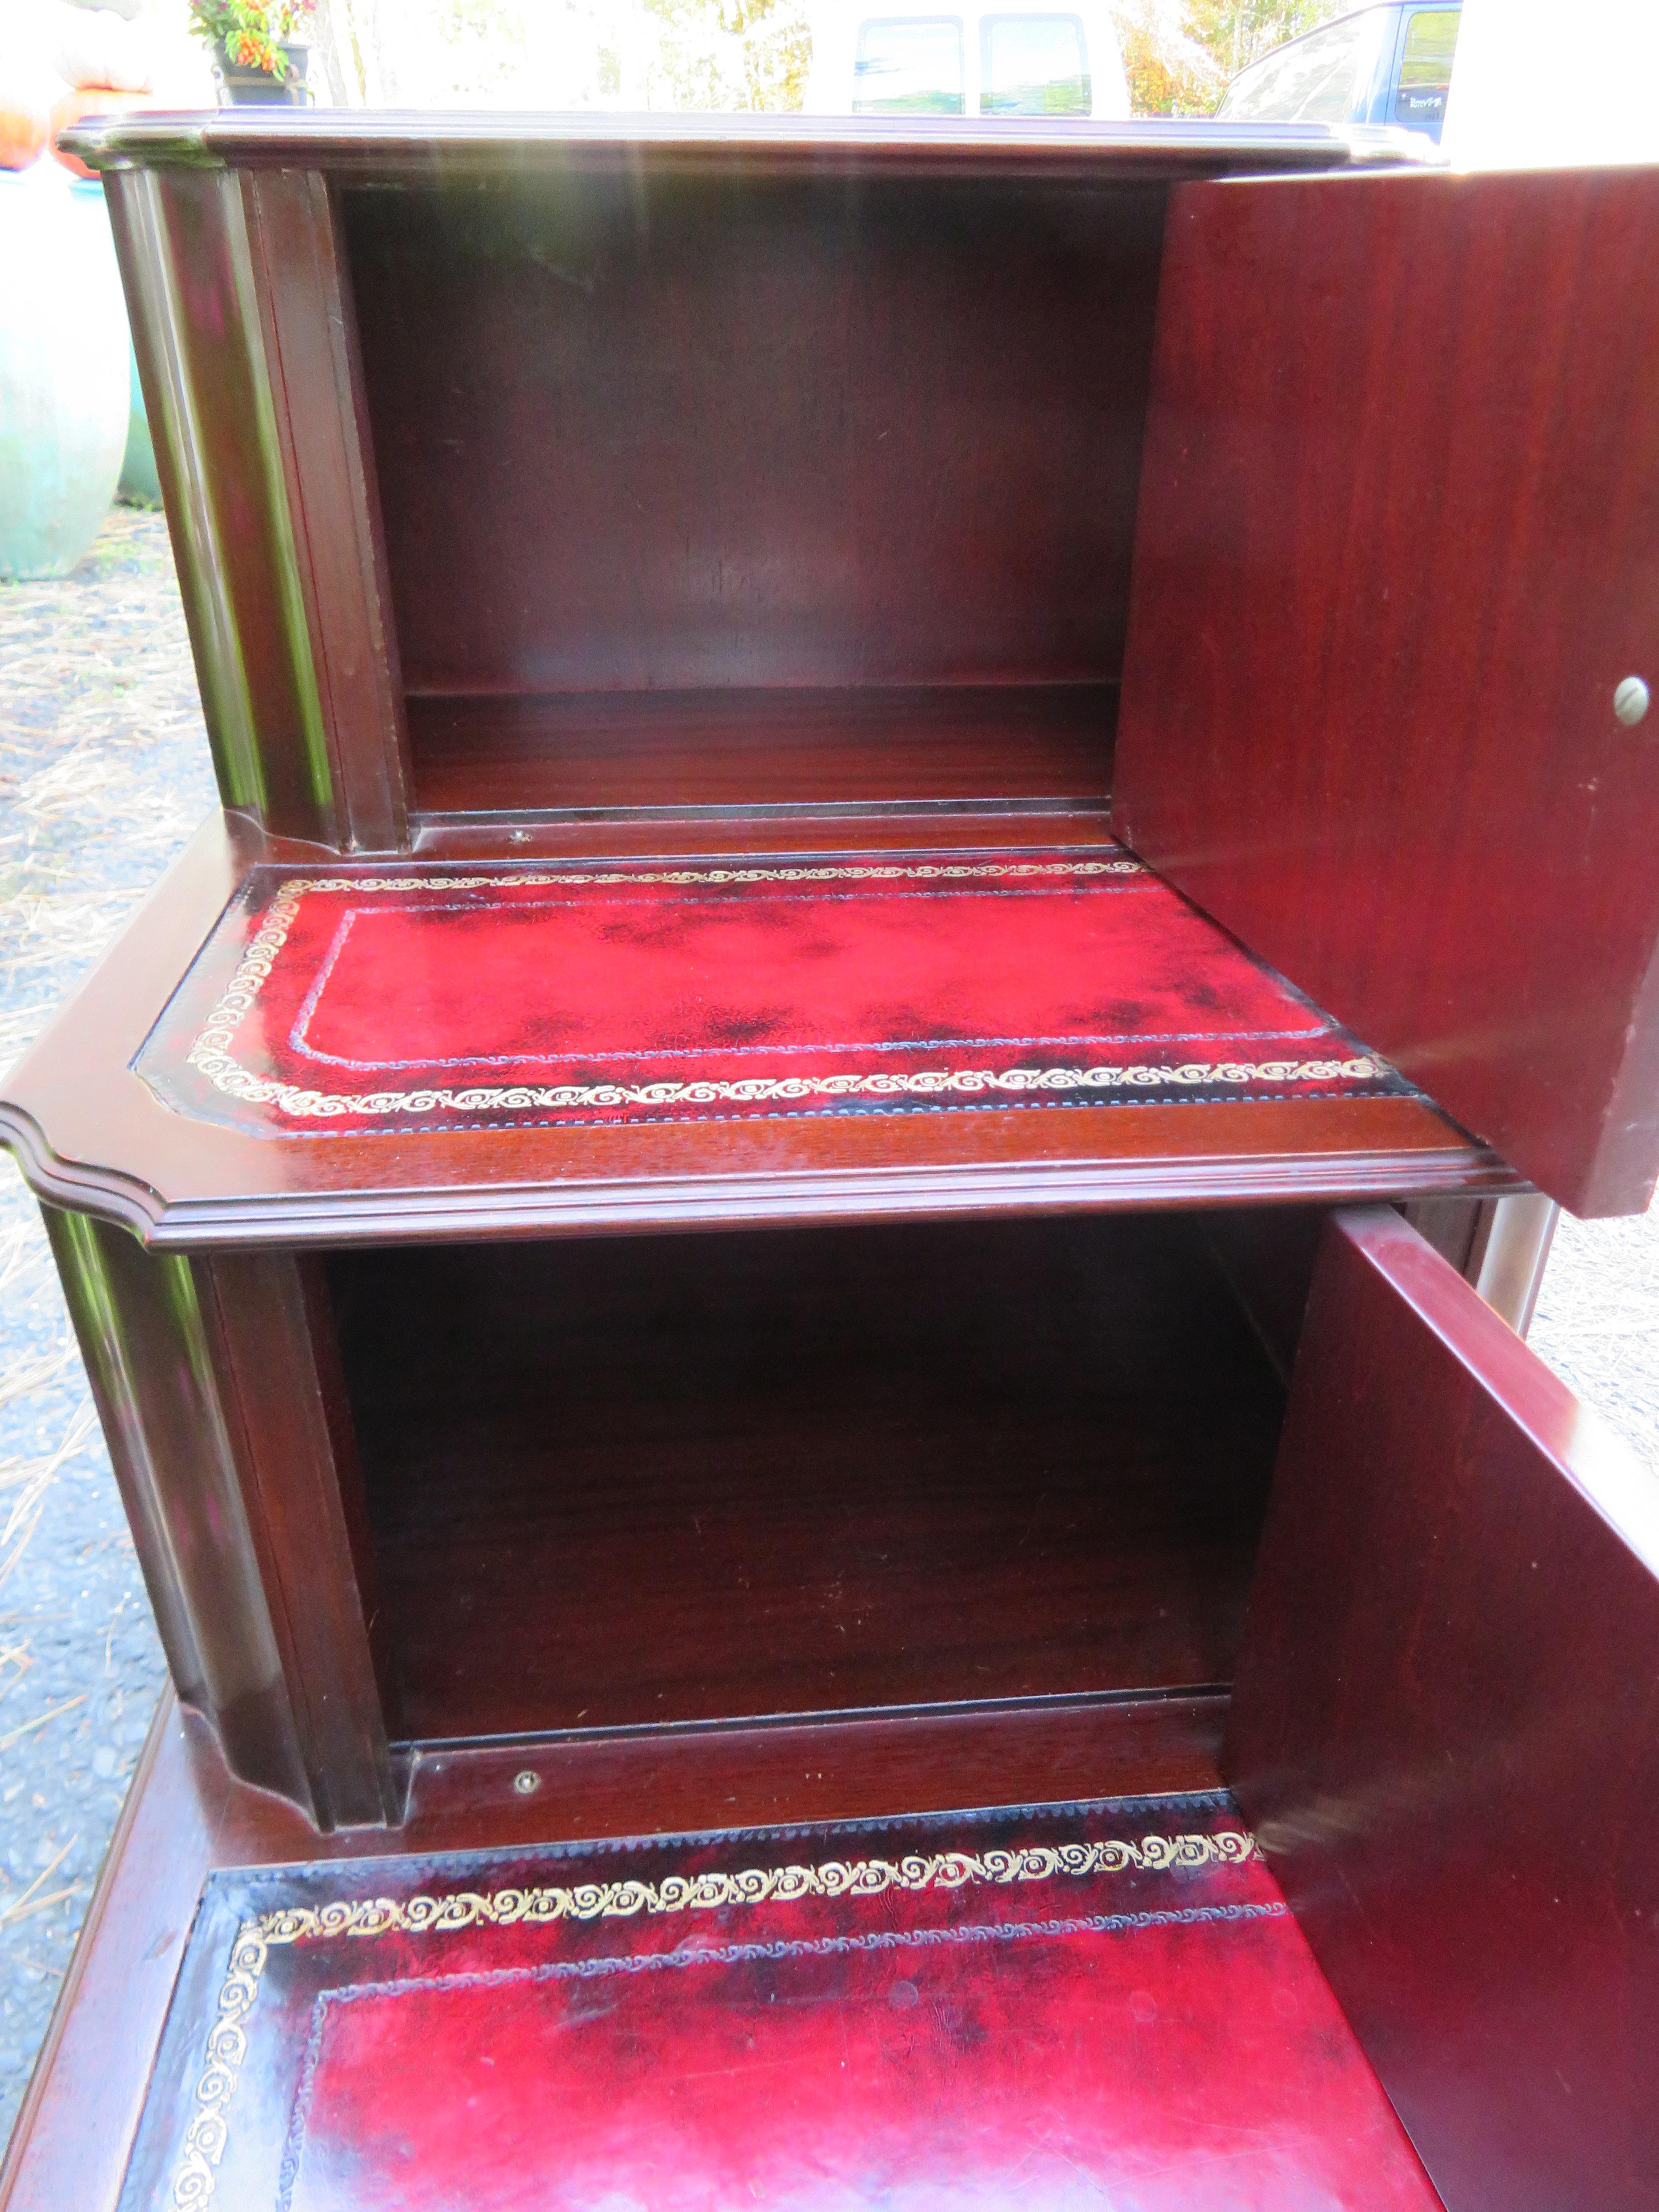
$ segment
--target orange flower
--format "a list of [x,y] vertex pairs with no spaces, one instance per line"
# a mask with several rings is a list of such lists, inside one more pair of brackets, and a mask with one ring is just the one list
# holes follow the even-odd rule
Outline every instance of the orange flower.
[[251,32],[244,31],[238,35],[232,55],[233,59],[241,66],[258,69],[268,74],[280,76],[283,67],[282,58],[274,43]]

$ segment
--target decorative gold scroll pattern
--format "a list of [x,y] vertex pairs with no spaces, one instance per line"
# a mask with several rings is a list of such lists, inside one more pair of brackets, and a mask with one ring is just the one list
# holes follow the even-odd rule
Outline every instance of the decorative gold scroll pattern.
[[228,2110],[247,2051],[246,2021],[256,2001],[268,1959],[268,1947],[257,1921],[243,1923],[233,1944],[229,1965],[218,1996],[218,2014],[207,2035],[204,2069],[196,2091],[196,2109],[187,2126],[173,2181],[171,2203],[178,2212],[205,2205],[215,2192],[217,2172],[228,2137]]
[[1256,1856],[1255,1839],[1243,1830],[999,1849],[909,1855],[895,1861],[868,1859],[636,1880],[388,1899],[332,1900],[319,1907],[286,1907],[244,1923],[237,1934],[205,2048],[205,2063],[173,2185],[173,2212],[192,2212],[210,2200],[228,2136],[228,2110],[247,2049],[246,2027],[272,1948],[337,1938],[453,1932],[478,1926],[542,1925],[781,1903],[1020,1884],[1130,1871],[1161,1873],[1246,1864]]
[[1254,1854],[1254,1839],[1243,1831],[994,1850],[979,1855],[957,1850],[891,1861],[876,1859],[665,1877],[658,1883],[635,1881],[414,1897],[406,1900],[360,1899],[275,1912],[257,1923],[263,1940],[273,1945],[330,1937],[449,1931],[478,1926],[539,1925],[824,1899],[1030,1882],[1131,1870],[1156,1872],[1245,1863]]
[[457,1112],[560,1111],[797,1103],[848,1097],[974,1097],[1224,1087],[1372,1079],[1390,1072],[1370,1055],[1323,1060],[1003,1069],[949,1069],[802,1076],[538,1085],[429,1087],[341,1094],[320,1091],[256,1074],[235,1058],[236,1031],[252,1011],[309,892],[470,889],[493,885],[715,884],[848,878],[951,880],[976,878],[1139,876],[1146,872],[1137,860],[1114,860],[1056,862],[899,864],[660,871],[650,873],[516,873],[509,878],[481,876],[314,878],[285,883],[266,910],[229,984],[192,1043],[186,1060],[221,1092],[246,1104],[271,1105],[296,1121]]

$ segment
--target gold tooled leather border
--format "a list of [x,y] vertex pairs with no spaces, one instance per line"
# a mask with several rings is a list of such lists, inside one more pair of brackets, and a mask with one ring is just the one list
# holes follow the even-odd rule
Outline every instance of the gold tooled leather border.
[[256,2003],[271,1948],[332,1939],[448,1933],[479,1926],[544,1925],[778,1903],[1030,1883],[1127,1871],[1158,1873],[1249,1863],[1257,1855],[1254,1838],[1242,1830],[1164,1836],[908,1856],[894,1861],[874,1858],[663,1877],[655,1883],[636,1880],[386,1899],[334,1899],[319,1907],[288,1906],[243,1923],[234,1940],[172,2189],[173,2212],[196,2212],[211,2198],[228,2136],[229,2109],[247,2050],[246,2021]]

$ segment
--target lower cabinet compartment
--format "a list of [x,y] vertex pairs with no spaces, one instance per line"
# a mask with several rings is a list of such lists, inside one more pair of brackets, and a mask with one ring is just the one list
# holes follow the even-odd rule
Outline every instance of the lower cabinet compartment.
[[[223,1257],[173,1285],[193,1291],[289,1650],[325,1823],[236,1768],[201,1722],[146,1767],[107,1921],[179,1968],[122,2212],[204,2200],[252,2212],[460,2203],[716,2212],[753,2201],[913,2211],[1016,2203],[1134,2212],[1650,2212],[1659,2157],[1659,1893],[1649,1838],[1659,1809],[1659,1516],[1651,1484],[1417,1228],[1379,1206],[1297,1214],[1069,1218],[371,1252],[296,1265]],[[399,1793],[385,1826],[348,1817],[351,1742],[332,1722],[329,1636],[353,1626],[377,1646],[397,1749],[368,1740]],[[1147,1715],[1207,1709],[1187,1783]],[[88,1990],[143,1978],[114,1936],[88,1953]],[[859,1745],[902,1745],[875,1781]]]
[[337,1256],[330,1271],[379,1581],[380,1622],[405,1741],[1221,1689],[1231,1678],[1282,1412],[1283,1389],[1195,1220],[1168,1216],[934,1224],[392,1251]]

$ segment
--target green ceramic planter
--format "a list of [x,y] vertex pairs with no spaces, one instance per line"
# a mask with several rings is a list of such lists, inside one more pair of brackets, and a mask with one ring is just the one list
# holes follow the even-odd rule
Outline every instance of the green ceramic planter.
[[128,430],[118,486],[118,496],[126,504],[155,507],[161,504],[161,494],[155,454],[140,384],[136,358],[130,351],[130,409]]
[[0,577],[23,579],[64,575],[91,545],[114,497],[129,435],[131,407],[131,348],[125,304],[100,185],[73,181],[58,163],[43,159],[21,173],[0,172]]

